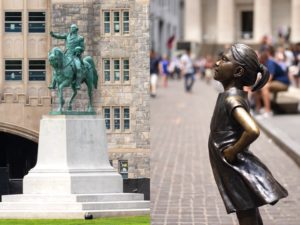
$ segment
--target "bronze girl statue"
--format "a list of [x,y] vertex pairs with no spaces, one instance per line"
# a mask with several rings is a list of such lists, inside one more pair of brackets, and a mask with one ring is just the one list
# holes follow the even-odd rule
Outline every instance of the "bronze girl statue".
[[260,90],[269,80],[269,73],[266,67],[259,63],[255,51],[246,45],[242,44],[234,44],[230,49],[226,51],[216,63],[214,79],[221,82],[225,91],[219,94],[211,121],[210,127],[211,131],[209,139],[209,155],[214,177],[228,213],[236,212],[240,225],[262,225],[263,223],[258,208],[259,207],[266,204],[275,204],[278,200],[287,196],[287,191],[277,182],[268,169],[259,159],[248,150],[249,146],[259,135],[259,130],[258,126],[249,113],[249,104],[247,98],[247,92],[243,91],[243,86],[252,86],[252,91]]

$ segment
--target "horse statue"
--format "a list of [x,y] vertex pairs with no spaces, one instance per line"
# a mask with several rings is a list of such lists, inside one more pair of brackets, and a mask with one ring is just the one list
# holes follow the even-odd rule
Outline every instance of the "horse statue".
[[[71,87],[73,91],[71,98],[68,104],[67,110],[72,112],[72,103],[77,94],[76,81],[76,77],[77,70],[75,65],[74,58],[68,55],[65,55],[61,49],[55,46],[48,54],[48,59],[50,64],[53,69],[53,76],[52,81],[55,87],[57,84],[58,89],[59,105],[58,112],[63,114],[63,108],[65,101],[63,95],[63,89],[66,87]],[[80,83],[84,83],[87,85],[89,100],[87,112],[91,113],[95,113],[93,106],[93,88],[97,89],[98,76],[92,56],[85,56],[82,61],[82,66],[81,79]]]

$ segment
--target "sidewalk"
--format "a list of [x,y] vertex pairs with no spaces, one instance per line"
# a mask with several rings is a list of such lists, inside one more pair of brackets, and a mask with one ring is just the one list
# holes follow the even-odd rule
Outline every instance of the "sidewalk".
[[[188,94],[183,91],[183,81],[171,81],[168,88],[159,88],[157,97],[151,101],[151,207],[152,225],[237,225],[236,215],[227,215],[213,177],[208,157],[208,149],[207,145],[209,132],[209,125],[217,96],[217,92],[209,85],[197,80],[192,94]],[[300,206],[300,170],[294,161],[289,157],[267,136],[262,132],[258,140],[251,146],[251,150],[267,165],[274,175],[289,191],[289,197],[281,201],[274,206],[265,206],[260,209],[264,220],[264,225],[300,225],[300,220],[298,213]],[[296,136],[298,132],[291,130],[289,125],[288,129]],[[268,121],[274,126],[275,122]],[[293,135],[290,139],[296,139]],[[276,120],[277,116],[271,119]],[[295,124],[292,120],[290,124]]]
[[300,127],[300,114],[291,115],[275,115],[272,117],[261,120],[259,119],[256,120],[264,132],[284,151],[296,162],[300,168],[300,137],[299,133]]

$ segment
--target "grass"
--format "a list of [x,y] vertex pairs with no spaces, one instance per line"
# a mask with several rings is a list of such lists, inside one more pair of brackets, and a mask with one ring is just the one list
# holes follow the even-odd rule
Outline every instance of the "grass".
[[44,220],[34,220],[28,219],[24,220],[14,219],[6,219],[4,220],[0,219],[0,225],[150,225],[150,216],[138,216],[134,217],[127,217],[105,218],[99,218],[91,220],[58,220],[54,219],[50,220],[42,219]]

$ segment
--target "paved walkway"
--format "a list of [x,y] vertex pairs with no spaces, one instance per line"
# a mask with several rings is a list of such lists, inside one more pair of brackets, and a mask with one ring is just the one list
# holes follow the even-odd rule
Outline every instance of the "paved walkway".
[[[188,94],[183,91],[183,81],[172,81],[166,89],[160,88],[156,99],[151,100],[151,203],[152,225],[237,225],[235,215],[227,215],[213,178],[208,156],[207,144],[209,132],[209,125],[217,94],[214,88],[199,81],[196,82],[192,94]],[[300,203],[300,171],[296,164],[267,137],[262,133],[259,139],[252,146],[252,151],[265,162],[275,177],[289,190],[289,197],[281,201],[274,206],[263,206],[261,210],[265,225],[300,225],[299,213]]]

